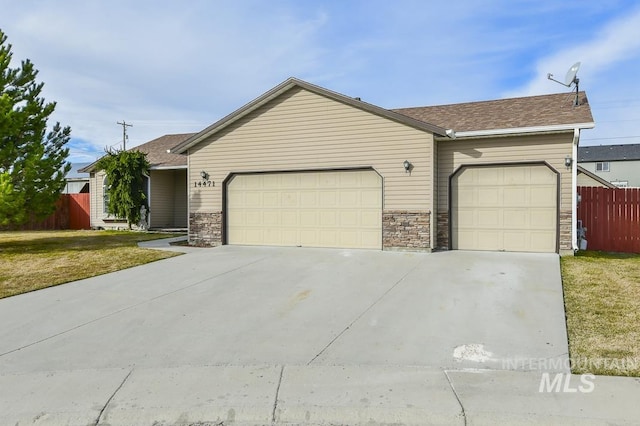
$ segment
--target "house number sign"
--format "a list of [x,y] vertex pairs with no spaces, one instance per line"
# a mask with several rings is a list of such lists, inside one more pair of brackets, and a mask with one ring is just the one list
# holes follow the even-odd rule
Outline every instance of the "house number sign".
[[210,180],[206,179],[208,180],[199,180],[194,182],[194,187],[215,187],[215,181]]

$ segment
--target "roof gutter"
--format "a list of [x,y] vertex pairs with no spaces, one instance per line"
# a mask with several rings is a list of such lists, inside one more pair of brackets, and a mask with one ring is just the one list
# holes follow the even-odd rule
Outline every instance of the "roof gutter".
[[595,127],[595,123],[590,122],[588,123],[564,124],[558,125],[523,127],[499,129],[493,129],[455,132],[452,130],[447,130],[447,136],[453,139],[460,138],[468,138],[479,137],[496,136],[529,133],[558,132],[556,131],[572,131],[578,129],[590,129]]
[[578,251],[579,247],[577,239],[577,168],[578,148],[580,136],[580,128],[575,127],[574,130],[571,159],[572,188],[571,195],[572,208],[571,215],[572,220],[571,223],[571,234],[572,248],[574,253]]

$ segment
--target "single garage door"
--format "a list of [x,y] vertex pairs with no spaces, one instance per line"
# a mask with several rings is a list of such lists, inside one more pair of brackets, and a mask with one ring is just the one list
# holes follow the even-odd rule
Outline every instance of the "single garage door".
[[351,171],[271,173],[235,175],[227,186],[227,212],[228,230],[227,241],[231,244],[322,247],[382,249],[382,179],[375,171],[369,170]]
[[556,252],[558,221],[557,217],[558,181],[557,174],[545,165],[492,166],[462,167],[451,179],[451,214],[452,248],[470,250],[520,251],[531,252]]

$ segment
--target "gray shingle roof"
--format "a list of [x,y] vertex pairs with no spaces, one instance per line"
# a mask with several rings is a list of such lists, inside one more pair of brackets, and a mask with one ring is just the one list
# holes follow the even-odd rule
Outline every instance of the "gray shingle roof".
[[[152,169],[157,168],[170,168],[183,167],[187,165],[187,159],[186,155],[166,152],[191,137],[195,133],[187,133],[185,134],[175,134],[165,135],[135,147],[129,149],[128,151],[138,151],[145,152]],[[78,170],[80,173],[87,173],[95,171],[98,160]]]
[[593,118],[585,92],[579,92],[579,106],[574,106],[575,98],[575,93],[565,93],[495,100],[445,105],[394,109],[394,111],[407,116],[458,132],[488,130],[522,128],[587,123],[593,123]]
[[151,165],[151,168],[159,168],[183,166],[187,166],[187,155],[166,152],[195,134],[193,133],[175,134],[165,135],[130,149],[146,153],[147,159]]
[[578,147],[578,162],[611,161],[640,160],[640,144],[620,144],[618,145],[608,145],[590,146]]

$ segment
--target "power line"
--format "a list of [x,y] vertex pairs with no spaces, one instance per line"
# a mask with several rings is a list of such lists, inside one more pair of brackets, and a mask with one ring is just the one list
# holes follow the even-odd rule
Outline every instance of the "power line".
[[582,138],[580,139],[584,141],[591,140],[602,140],[621,139],[627,139],[640,138],[640,135],[636,135],[634,136],[624,136],[612,137],[592,138]]
[[121,122],[117,122],[118,125],[122,125],[123,129],[123,151],[126,151],[126,141],[128,138],[126,132],[127,134],[127,127],[131,127],[134,125],[126,123],[124,120]]

